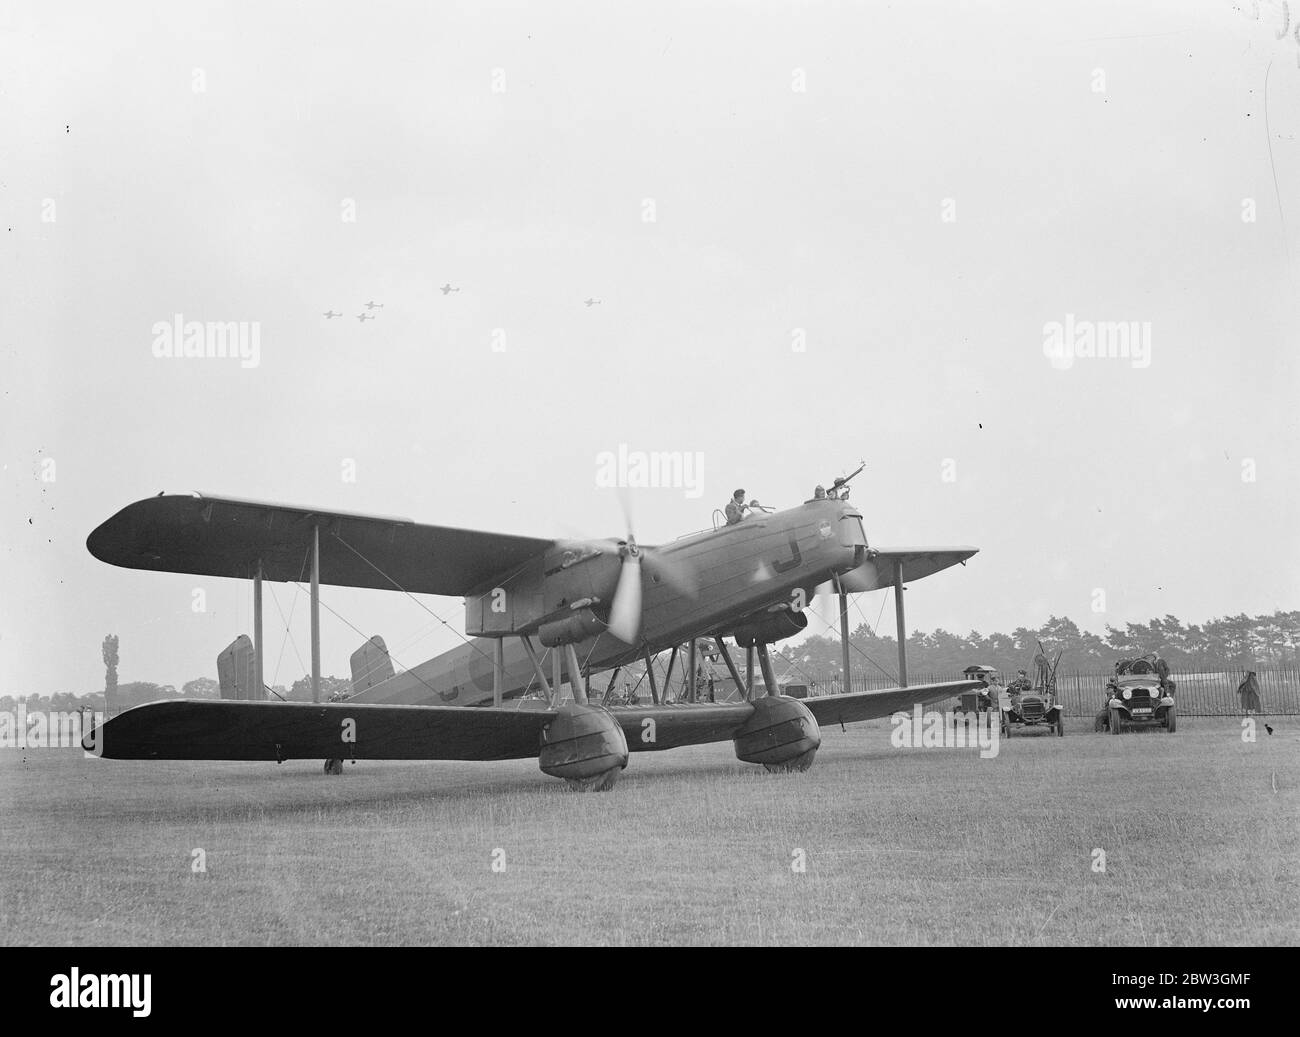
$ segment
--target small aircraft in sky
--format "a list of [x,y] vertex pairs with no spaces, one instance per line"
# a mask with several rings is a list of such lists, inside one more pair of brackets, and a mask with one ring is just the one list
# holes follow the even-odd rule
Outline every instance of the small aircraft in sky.
[[331,310],[326,312],[322,315],[327,319],[333,319],[344,315],[341,313],[337,313]]
[[[821,742],[820,725],[863,721],[945,699],[982,685],[972,680],[907,687],[905,636],[899,636],[899,688],[799,698],[780,694],[767,647],[807,628],[806,608],[827,580],[839,591],[846,687],[849,670],[847,594],[893,587],[899,632],[904,632],[903,585],[969,560],[977,548],[881,548],[868,545],[861,514],[847,500],[822,494],[792,508],[752,515],[657,546],[640,545],[633,536],[572,542],[419,524],[409,520],[201,495],[160,495],[132,503],[90,533],[86,547],[99,560],[125,568],[253,580],[253,641],[243,634],[218,658],[221,700],[171,699],[128,709],[86,736],[84,747],[104,757],[120,759],[248,760],[325,759],[326,773],[341,773],[343,759],[497,760],[536,757],[543,772],[582,790],[610,789],[633,753],[730,740],[739,759],[774,771],[807,770]],[[381,637],[371,637],[352,656],[352,692],[345,701],[320,702],[319,584],[464,598],[464,645],[398,673]],[[309,574],[313,703],[266,701],[261,622],[262,581],[298,582]],[[695,703],[696,643],[710,640],[746,699],[729,703]],[[649,669],[652,704],[603,707],[592,675],[619,668],[637,661]],[[680,647],[689,646],[687,704],[662,701],[651,658],[671,648],[670,675]],[[725,639],[747,652],[743,678]],[[757,654],[766,694],[756,693],[753,655]],[[533,686],[543,695],[542,709],[524,695]]]
[[602,300],[592,298],[588,298],[588,299],[584,301],[585,306],[589,308],[595,305],[601,304]]
[[362,313],[357,315],[356,319],[361,322],[368,320],[372,320],[377,319],[375,315],[366,313]]
[[383,304],[376,303],[372,301],[369,301],[365,303],[366,310],[373,310],[377,308],[383,308]]
[[453,287],[449,282],[441,286],[440,290],[444,296],[448,295],[449,293],[462,291],[459,287]]

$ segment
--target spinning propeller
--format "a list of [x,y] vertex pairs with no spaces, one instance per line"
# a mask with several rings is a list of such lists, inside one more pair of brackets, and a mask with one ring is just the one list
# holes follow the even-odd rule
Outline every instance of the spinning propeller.
[[626,542],[621,548],[622,560],[619,577],[610,610],[609,631],[621,640],[629,644],[635,644],[640,625],[643,607],[641,569],[644,556],[637,546],[630,530]]
[[648,570],[653,577],[666,583],[679,593],[691,598],[697,596],[695,574],[690,567],[663,549],[638,546],[633,532],[628,502],[624,493],[620,492],[619,499],[628,533],[624,541],[602,540],[582,540],[574,543],[581,549],[607,555],[618,555],[621,559],[620,571],[610,608],[608,631],[623,642],[634,646],[637,642],[643,611],[643,591],[642,568]]

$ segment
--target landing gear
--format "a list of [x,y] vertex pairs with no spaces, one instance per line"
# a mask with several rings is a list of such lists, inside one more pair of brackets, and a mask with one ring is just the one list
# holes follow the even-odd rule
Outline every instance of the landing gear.
[[548,775],[565,779],[571,789],[582,792],[611,790],[628,761],[628,748],[621,726],[608,711],[600,707],[571,703],[560,707],[556,716],[543,731],[539,760],[539,768]]
[[590,778],[568,778],[566,782],[570,790],[577,792],[605,792],[613,789],[624,768],[616,767]]
[[754,700],[754,712],[733,737],[734,754],[743,762],[762,764],[770,773],[806,772],[811,767],[821,740],[817,721],[803,703],[791,697],[768,695]]
[[765,770],[771,773],[784,773],[805,772],[810,769],[814,761],[817,749],[813,748],[790,760],[783,763],[764,763]]
[[329,759],[324,762],[324,774],[332,776],[342,775],[343,771],[343,763],[342,759]]

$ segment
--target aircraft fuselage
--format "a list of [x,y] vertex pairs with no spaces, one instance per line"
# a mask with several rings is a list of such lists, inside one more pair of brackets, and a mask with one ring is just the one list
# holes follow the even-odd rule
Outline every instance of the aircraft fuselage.
[[[691,574],[693,596],[647,570],[643,578],[643,611],[638,643],[632,646],[603,629],[623,561],[618,554],[559,545],[466,599],[466,632],[485,634],[355,695],[359,702],[483,705],[493,700],[494,638],[504,638],[503,697],[519,696],[536,677],[521,636],[553,642],[556,629],[599,631],[569,637],[582,668],[593,674],[663,651],[692,639],[725,635],[771,609],[800,611],[820,584],[861,564],[868,549],[860,513],[845,500],[816,500],[773,514],[755,514],[734,525],[690,535],[654,550],[675,571]],[[554,672],[550,648],[543,662],[548,677]],[[568,680],[568,665],[561,650],[561,679]]]

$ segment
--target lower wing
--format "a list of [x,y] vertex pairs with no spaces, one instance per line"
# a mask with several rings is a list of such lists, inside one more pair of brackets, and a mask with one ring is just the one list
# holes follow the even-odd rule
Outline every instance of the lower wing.
[[[224,700],[168,700],[135,707],[111,719],[86,736],[82,748],[109,759],[280,761],[292,759],[446,760],[497,760],[531,758],[539,754],[545,729],[557,714],[553,709],[513,709],[335,703],[297,703]],[[622,727],[630,751],[644,751],[729,740],[754,711],[749,703],[719,705],[619,707],[609,710]]]
[[[536,757],[555,711],[349,703],[294,703],[227,700],[168,700],[135,707],[109,720],[86,736],[82,747],[99,756],[116,759],[279,761],[294,759],[441,760],[500,760]],[[728,704],[615,707],[609,711],[622,728],[630,751],[649,751],[731,740],[755,711],[751,702]],[[820,724],[853,722],[887,716],[912,704],[938,701],[983,685],[973,680],[882,691],[837,695],[801,700]]]
[[225,700],[168,700],[135,707],[105,722],[83,739],[83,748],[104,758],[120,759],[280,761],[291,759],[391,759],[499,760],[537,756],[542,729],[554,715],[551,711],[520,711],[351,703],[298,703]]

